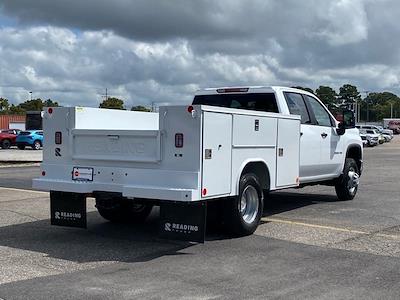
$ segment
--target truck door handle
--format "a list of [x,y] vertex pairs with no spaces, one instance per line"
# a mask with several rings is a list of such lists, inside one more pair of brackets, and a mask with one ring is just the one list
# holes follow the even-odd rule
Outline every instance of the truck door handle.
[[321,136],[322,138],[326,138],[328,134],[324,133],[322,133]]

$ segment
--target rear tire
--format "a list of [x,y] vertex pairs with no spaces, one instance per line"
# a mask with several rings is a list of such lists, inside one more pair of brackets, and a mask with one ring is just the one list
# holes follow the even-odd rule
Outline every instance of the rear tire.
[[229,230],[236,236],[244,236],[253,234],[258,226],[263,213],[263,191],[259,183],[259,181],[256,175],[252,173],[242,175],[239,185],[239,195],[233,198],[227,199],[228,203],[227,212]]
[[140,223],[144,222],[151,212],[153,205],[149,204],[134,203],[134,202],[125,198],[118,197],[108,198],[104,198],[96,197],[96,207],[99,213],[103,218],[112,222],[119,223]]
[[18,147],[17,145],[18,149],[23,150],[25,149],[25,145],[18,145]]
[[357,164],[355,160],[351,158],[346,158],[343,173],[340,177],[335,185],[335,188],[338,199],[344,201],[348,200],[352,200],[355,196],[357,192],[359,183],[359,170]]
[[1,143],[1,148],[4,149],[9,149],[11,145],[11,141],[7,139],[4,139]]

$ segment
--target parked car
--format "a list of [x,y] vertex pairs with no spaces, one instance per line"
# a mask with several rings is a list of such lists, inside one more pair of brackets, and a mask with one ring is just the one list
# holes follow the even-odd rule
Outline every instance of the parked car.
[[363,147],[369,146],[367,136],[365,134],[361,134],[360,132],[360,136],[362,141]]
[[16,138],[20,131],[21,130],[15,129],[4,129],[0,130],[0,147],[3,149],[7,149],[16,144]]
[[385,129],[381,126],[373,125],[363,124],[365,125],[360,124],[355,126],[357,127],[355,128],[364,129],[371,129],[379,131],[377,132],[379,133],[387,135],[389,135],[391,140],[393,137],[393,130],[389,129]]
[[31,148],[35,150],[39,150],[43,145],[43,131],[41,130],[31,130],[27,131],[23,131],[18,135],[16,139],[16,143],[17,147],[21,150],[24,150],[26,146],[30,146]]
[[6,133],[13,134],[17,136],[21,131],[20,129],[1,129],[0,132],[2,133]]
[[375,146],[379,144],[379,138],[380,134],[377,133],[372,130],[359,129],[360,135],[360,136],[363,141],[366,140],[366,145],[371,147]]
[[379,138],[377,134],[369,134],[363,129],[359,129],[360,133],[360,136],[363,143],[363,146],[373,147],[378,145],[379,143]]
[[392,140],[393,136],[391,136],[385,133],[381,133],[381,134],[383,137],[385,141],[386,142],[390,142]]

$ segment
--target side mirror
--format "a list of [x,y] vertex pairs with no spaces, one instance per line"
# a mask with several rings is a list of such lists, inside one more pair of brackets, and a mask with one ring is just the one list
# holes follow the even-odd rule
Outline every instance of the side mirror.
[[340,122],[337,129],[337,133],[338,135],[342,135],[344,134],[346,129],[356,128],[355,127],[355,117],[353,111],[349,110],[344,110],[342,113]]

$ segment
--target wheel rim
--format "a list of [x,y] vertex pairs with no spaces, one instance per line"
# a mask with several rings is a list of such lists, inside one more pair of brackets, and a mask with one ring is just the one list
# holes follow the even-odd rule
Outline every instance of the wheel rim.
[[239,204],[239,210],[243,220],[245,222],[250,225],[256,218],[258,212],[259,204],[259,196],[257,191],[254,186],[249,185],[243,190],[241,198]]
[[359,183],[359,175],[354,168],[350,168],[348,172],[348,185],[347,183],[348,190],[351,195],[353,195],[356,193]]
[[10,143],[7,139],[6,141],[3,141],[3,146],[2,144],[3,148],[9,148],[10,147]]
[[40,143],[37,142],[36,141],[34,146],[36,150],[37,148],[37,150],[40,149]]

